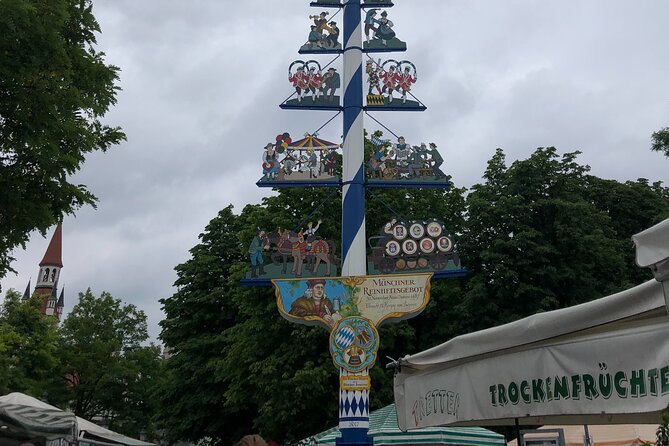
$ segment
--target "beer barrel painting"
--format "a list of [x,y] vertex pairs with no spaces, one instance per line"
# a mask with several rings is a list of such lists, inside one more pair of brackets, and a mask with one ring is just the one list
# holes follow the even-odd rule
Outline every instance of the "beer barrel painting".
[[460,270],[461,266],[456,243],[441,221],[434,219],[426,221],[400,221],[393,219],[381,229],[379,235],[370,237],[368,241],[371,253],[368,257],[368,274],[384,274],[418,272]]

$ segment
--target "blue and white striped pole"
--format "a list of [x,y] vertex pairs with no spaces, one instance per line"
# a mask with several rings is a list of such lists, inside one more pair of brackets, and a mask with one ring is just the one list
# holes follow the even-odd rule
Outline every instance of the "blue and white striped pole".
[[346,0],[344,7],[344,59],[343,63],[344,79],[343,84],[344,92],[343,109],[344,133],[343,156],[342,226],[342,253],[343,259],[342,276],[366,275],[365,224],[364,154],[364,136],[362,98],[362,54],[361,9],[360,0]]
[[[343,86],[344,90],[343,109],[344,132],[343,155],[342,224],[342,276],[366,276],[364,158],[364,136],[362,94],[362,51],[361,6],[360,0],[344,0],[344,27]],[[339,427],[342,437],[336,441],[339,446],[352,445],[361,446],[374,444],[368,436],[369,424],[369,389],[347,390],[340,383],[339,400]],[[343,383],[348,376],[352,374],[344,369],[340,369],[340,382]],[[368,369],[354,375],[368,377]]]

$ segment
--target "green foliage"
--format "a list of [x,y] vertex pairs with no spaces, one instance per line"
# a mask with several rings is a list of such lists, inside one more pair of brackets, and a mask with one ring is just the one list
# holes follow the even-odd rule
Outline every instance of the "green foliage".
[[80,300],[58,329],[55,317],[40,314],[40,308],[45,295],[34,295],[29,301],[22,301],[19,293],[9,289],[0,313],[0,394],[23,392],[38,398],[47,398],[50,404],[69,410],[84,418],[97,420],[105,416],[113,430],[136,437],[142,429],[151,434],[156,433],[150,417],[157,412],[154,396],[157,384],[163,377],[159,356],[159,347],[145,345],[148,338],[145,314],[132,305],[125,305],[104,291],[98,299],[89,291],[79,294]]
[[108,418],[111,429],[137,436],[142,429],[151,428],[150,417],[156,409],[152,399],[153,383],[158,379],[160,349],[152,345],[144,346],[148,339],[145,313],[132,305],[125,305],[104,291],[100,297],[95,297],[90,290],[79,294],[79,301],[65,319],[59,331],[58,349],[61,363],[58,376],[63,380],[50,393],[50,399],[67,406],[77,415],[89,419],[100,417]]
[[656,441],[655,446],[669,446],[669,413],[663,412],[661,417],[661,421],[656,432]]
[[21,294],[10,289],[7,294],[0,313],[0,394],[18,391],[40,398],[48,389],[48,385],[57,368],[56,326],[54,318],[43,316],[40,312],[41,299],[36,296],[25,302],[21,302]]
[[669,127],[665,127],[652,134],[652,143],[651,150],[654,151],[663,152],[666,157],[669,157]]
[[460,245],[465,264],[472,270],[465,298],[461,306],[465,322],[464,331],[470,331],[512,321],[528,315],[585,302],[619,290],[631,283],[626,276],[625,253],[629,246],[629,241],[618,238],[608,213],[597,207],[590,191],[591,178],[587,174],[588,168],[575,162],[577,153],[568,153],[559,158],[554,148],[539,149],[526,160],[518,161],[506,168],[504,153],[499,149],[489,163],[484,176],[486,183],[474,186],[467,199],[468,211],[468,226]]
[[[463,188],[452,187],[448,190],[373,190],[367,194],[367,236],[375,235],[392,217],[410,219],[440,218],[458,241],[463,263],[471,272],[466,278],[432,282],[431,302],[419,317],[380,328],[379,362],[370,372],[372,377],[371,410],[392,402],[392,374],[383,368],[386,355],[395,358],[434,346],[462,333],[503,323],[540,311],[545,311],[589,301],[646,279],[648,274],[631,265],[629,236],[667,216],[668,191],[658,183],[650,185],[643,181],[620,183],[594,177],[576,161],[577,152],[559,156],[554,148],[545,148],[507,167],[503,151],[498,150],[490,161],[482,183],[474,186],[468,196]],[[323,329],[292,324],[279,316],[273,291],[267,288],[243,287],[238,284],[248,267],[247,248],[256,231],[306,227],[306,221],[322,219],[319,235],[339,243],[341,197],[323,189],[285,189],[255,205],[248,205],[237,216],[229,206],[208,224],[199,244],[191,250],[192,259],[177,267],[177,293],[161,301],[166,314],[160,337],[175,354],[165,364],[169,375],[162,387],[159,420],[171,439],[197,440],[208,436],[217,444],[232,444],[244,434],[256,433],[280,441],[301,439],[337,424],[338,373],[328,352],[328,333]]]
[[11,250],[27,241],[29,233],[34,230],[45,231],[67,214],[86,204],[94,205],[96,199],[85,186],[70,183],[67,178],[80,169],[87,153],[104,151],[126,138],[120,129],[103,124],[101,120],[115,100],[119,68],[104,63],[104,54],[95,50],[95,34],[100,29],[92,13],[91,0],[3,0],[0,4],[0,132],[0,258],[0,279],[10,270]]
[[208,436],[214,438],[230,435],[239,438],[253,414],[241,405],[236,406],[237,422],[231,424],[229,416],[234,412],[226,407],[223,396],[230,382],[228,378],[218,372],[218,363],[229,345],[222,333],[227,329],[234,327],[239,320],[230,297],[231,291],[229,284],[230,268],[243,258],[237,235],[241,228],[237,222],[238,218],[229,207],[220,212],[207,226],[204,233],[200,235],[201,242],[191,250],[192,259],[176,268],[178,278],[176,284],[178,291],[171,298],[161,300],[166,317],[161,323],[162,339],[172,355],[165,363],[166,378],[157,396],[161,404],[159,422],[171,439],[196,439]]

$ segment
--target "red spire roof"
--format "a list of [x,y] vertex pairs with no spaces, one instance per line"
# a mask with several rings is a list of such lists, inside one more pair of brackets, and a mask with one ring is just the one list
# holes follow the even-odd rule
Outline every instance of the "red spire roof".
[[62,260],[62,225],[59,223],[56,228],[53,235],[43,259],[38,266],[54,266],[63,267]]

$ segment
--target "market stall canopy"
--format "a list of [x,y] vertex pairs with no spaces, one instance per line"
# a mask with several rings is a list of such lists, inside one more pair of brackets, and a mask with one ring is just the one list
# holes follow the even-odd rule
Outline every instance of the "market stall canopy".
[[0,397],[0,436],[7,438],[21,438],[40,437],[50,440],[64,438],[71,441],[76,433],[76,418],[74,414],[60,410],[41,401],[20,393],[12,393]]
[[127,446],[154,446],[154,443],[141,441],[118,433],[102,427],[82,418],[77,417],[78,428],[79,432],[79,437],[96,440],[99,439],[104,442],[109,442]]
[[669,218],[658,224],[633,236],[632,238],[636,246],[636,261],[639,266],[651,268],[657,281],[662,282],[664,287],[665,301],[669,310]]
[[669,273],[669,218],[654,226],[633,236],[632,238],[636,246],[636,260],[638,265],[642,267],[652,267],[654,271],[661,271],[665,273],[665,278],[657,280],[666,280]]
[[401,358],[394,386],[399,425],[402,430],[441,425],[513,425],[516,418],[526,425],[565,424],[584,424],[657,423],[660,414],[669,404],[669,324],[661,284],[652,280],[628,290],[577,306],[534,315],[512,323],[457,337],[445,343],[420,353]]
[[[657,424],[626,424],[624,425],[588,425],[588,433],[591,442],[591,446],[635,446],[645,444],[654,444],[656,441],[656,436]],[[564,434],[565,446],[583,446],[585,433],[584,426],[548,425],[538,429],[538,431],[549,430],[562,429]],[[541,432],[525,434],[525,440],[543,438]],[[507,443],[508,446],[517,446],[516,439]]]
[[[390,405],[370,413],[369,424],[369,434],[373,439],[374,446],[389,445],[458,445],[481,446],[497,446],[505,444],[504,436],[483,428],[476,427],[454,428],[443,427],[418,429],[409,433],[401,431],[398,426],[395,405]],[[334,446],[336,440],[340,435],[338,428],[333,428],[316,436],[317,445]]]
[[[6,407],[22,406],[22,413],[27,414],[33,413],[32,419],[34,429],[40,429],[45,430],[55,428],[57,419],[62,419],[64,424],[67,420],[71,421],[70,428],[70,436],[74,436],[82,438],[89,438],[95,440],[114,443],[126,446],[154,446],[154,443],[137,440],[104,428],[80,417],[76,417],[71,413],[63,411],[36,398],[17,392],[0,397],[0,412]],[[46,438],[66,438],[65,435],[54,433],[52,437]],[[42,434],[34,434],[40,436],[46,436]]]

